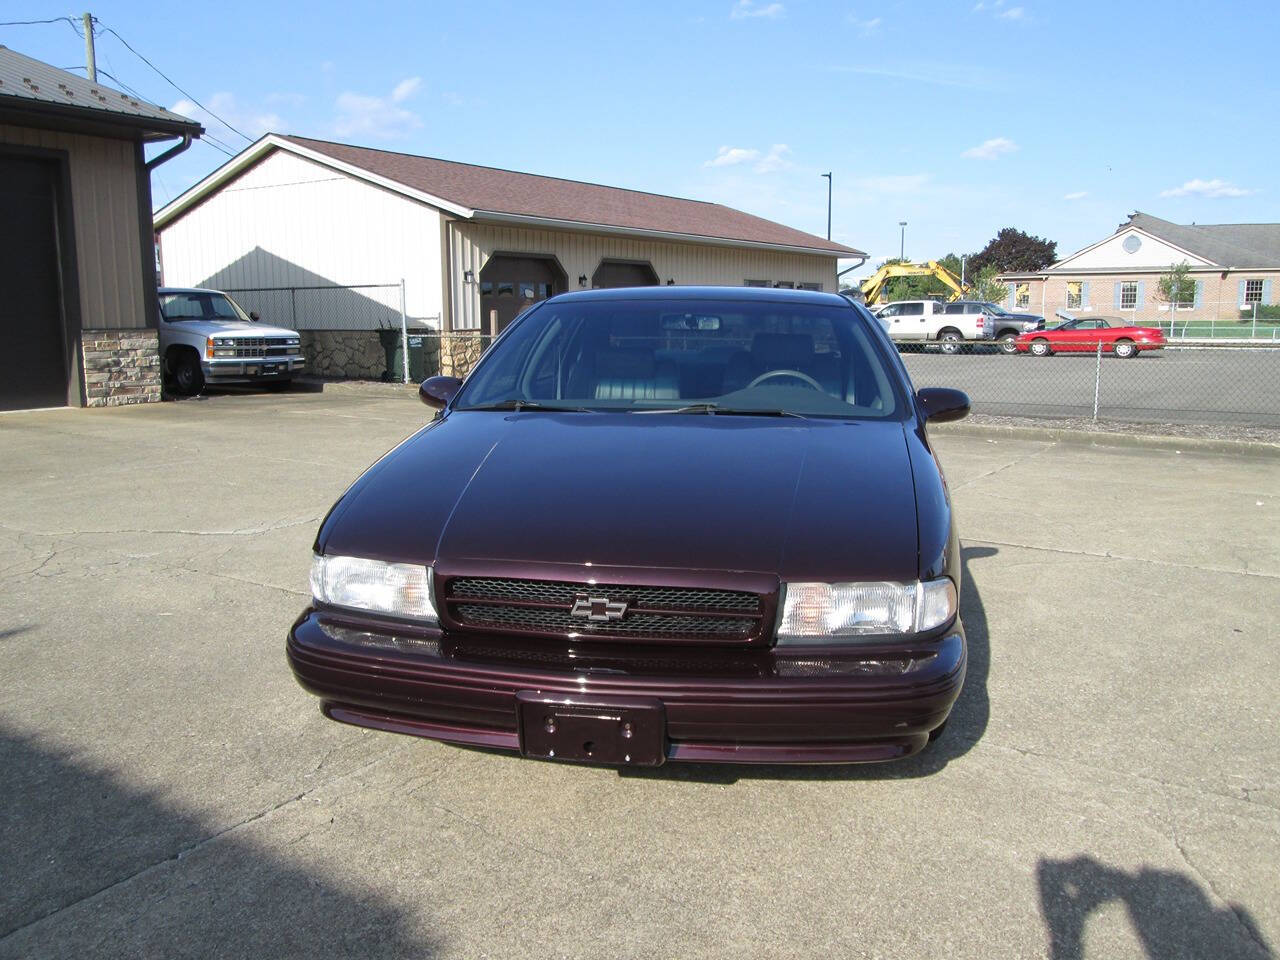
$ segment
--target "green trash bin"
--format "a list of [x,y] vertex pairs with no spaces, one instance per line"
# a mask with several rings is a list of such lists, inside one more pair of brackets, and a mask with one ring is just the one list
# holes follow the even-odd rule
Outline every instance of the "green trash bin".
[[[383,376],[384,381],[401,382],[404,377],[404,340],[399,331],[385,330],[380,332],[387,359],[387,369]],[[425,368],[425,345],[423,336],[410,334],[408,338],[409,376],[411,382],[419,383],[426,377]]]

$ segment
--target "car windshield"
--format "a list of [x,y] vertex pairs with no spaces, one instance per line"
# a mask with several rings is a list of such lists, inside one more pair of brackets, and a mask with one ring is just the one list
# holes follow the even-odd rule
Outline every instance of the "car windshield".
[[249,322],[250,318],[231,298],[222,293],[193,291],[194,292],[161,293],[160,298],[161,313],[165,320],[170,322],[196,320],[200,321],[233,320]]
[[905,406],[882,344],[859,311],[848,305],[777,301],[720,301],[673,298],[550,302],[533,311],[496,342],[459,395],[455,409],[503,409],[536,408],[694,414],[730,413],[880,419],[898,416]]

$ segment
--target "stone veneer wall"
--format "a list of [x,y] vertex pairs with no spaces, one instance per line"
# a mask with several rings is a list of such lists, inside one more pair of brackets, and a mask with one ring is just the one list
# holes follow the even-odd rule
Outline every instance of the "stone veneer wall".
[[127,330],[82,330],[81,337],[83,371],[87,407],[97,407],[161,401],[162,373],[157,331],[153,329],[131,329]]
[[493,338],[476,334],[467,334],[454,333],[441,335],[440,362],[440,374],[464,378],[480,358]]
[[386,369],[386,355],[376,330],[343,331],[303,330],[300,334],[302,351],[306,361],[305,372],[310,375],[359,379],[381,379]]

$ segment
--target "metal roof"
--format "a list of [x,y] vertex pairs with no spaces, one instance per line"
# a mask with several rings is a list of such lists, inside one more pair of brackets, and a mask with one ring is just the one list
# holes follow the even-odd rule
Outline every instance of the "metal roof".
[[602,185],[292,136],[268,134],[156,213],[155,226],[161,229],[278,148],[438,207],[464,219],[612,233],[658,239],[721,245],[736,245],[834,257],[866,256],[861,251],[719,204]]
[[0,108],[76,118],[92,117],[96,122],[118,124],[157,135],[172,136],[188,132],[195,136],[204,131],[199,123],[101,83],[97,83],[0,46]]

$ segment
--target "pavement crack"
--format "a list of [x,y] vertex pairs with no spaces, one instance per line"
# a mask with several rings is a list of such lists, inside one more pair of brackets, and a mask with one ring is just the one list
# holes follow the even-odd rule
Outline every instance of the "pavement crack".
[[1182,562],[1120,554],[1107,551],[1093,551],[1061,547],[1055,547],[1019,542],[980,538],[964,537],[963,541],[965,545],[984,545],[1009,547],[1075,557],[1143,563],[1164,567],[1240,575],[1261,579],[1280,580],[1280,575],[1261,571]]
[[1014,467],[1025,463],[1057,447],[1057,442],[1049,442],[1043,447],[1026,455],[1017,458],[952,487],[951,489],[953,493],[960,491],[980,481],[991,477]]
[[1208,888],[1210,894],[1228,909],[1245,938],[1254,944],[1260,950],[1260,955],[1271,957],[1270,946],[1262,939],[1260,934],[1242,911],[1239,905],[1225,897],[1211,878],[1198,867],[1187,851],[1171,818],[1169,822],[1169,839],[1189,871]]

